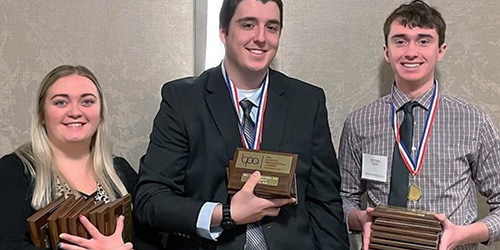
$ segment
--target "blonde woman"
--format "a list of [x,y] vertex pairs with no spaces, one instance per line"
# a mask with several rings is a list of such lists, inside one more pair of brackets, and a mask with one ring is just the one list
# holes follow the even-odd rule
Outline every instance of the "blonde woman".
[[[113,158],[107,125],[107,110],[101,87],[95,77],[86,67],[63,65],[52,70],[42,81],[38,91],[35,111],[33,112],[31,128],[31,141],[16,149],[14,153],[7,155],[0,159],[0,249],[38,249],[30,241],[26,219],[37,210],[43,207],[60,195],[71,193],[90,197],[97,201],[111,201],[132,191],[138,176],[125,159],[117,157]],[[124,243],[121,236],[123,228],[123,217],[118,218],[115,233],[108,237],[101,235],[85,217],[79,218],[93,237],[89,240],[66,234],[59,235],[63,242],[58,247],[62,249],[132,249],[132,243]]]

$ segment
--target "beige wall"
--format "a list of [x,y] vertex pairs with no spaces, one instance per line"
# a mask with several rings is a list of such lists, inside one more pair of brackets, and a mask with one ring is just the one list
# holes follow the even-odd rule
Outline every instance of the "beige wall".
[[[104,1],[100,0],[78,1],[49,0],[41,1],[15,0],[0,0],[0,155],[11,152],[14,148],[29,139],[29,113],[38,83],[48,71],[60,64],[82,64],[94,71],[104,88],[110,110],[116,154],[126,157],[134,167],[138,167],[139,157],[145,152],[153,118],[160,100],[159,89],[164,82],[179,77],[194,74],[194,1],[154,0],[135,0]],[[330,122],[334,144],[338,144],[343,122],[348,113],[387,93],[393,76],[383,59],[382,49],[383,41],[382,25],[387,15],[403,1],[390,0],[376,1],[365,0],[355,1],[323,0],[308,1],[300,0],[285,0],[284,25],[280,50],[273,66],[289,75],[323,87],[327,93]],[[438,75],[443,91],[476,103],[491,115],[496,125],[500,127],[500,43],[500,6],[496,0],[466,1],[434,0],[427,2],[438,7],[448,24],[447,38],[448,50],[443,61],[438,66]]]
[[[327,0],[305,1],[285,1],[284,29],[276,65],[280,69],[288,74],[308,81],[323,87],[327,93],[329,104],[328,105],[334,143],[338,144],[343,122],[347,114],[383,95],[389,93],[393,75],[384,60],[382,47],[384,43],[382,27],[385,20],[392,10],[406,1],[387,0],[381,1],[337,1]],[[444,60],[438,64],[438,76],[443,92],[460,96],[482,107],[493,117],[496,125],[500,128],[500,30],[500,6],[496,0],[466,1],[441,0],[427,2],[431,5],[436,5],[448,24],[446,40],[448,47]]]

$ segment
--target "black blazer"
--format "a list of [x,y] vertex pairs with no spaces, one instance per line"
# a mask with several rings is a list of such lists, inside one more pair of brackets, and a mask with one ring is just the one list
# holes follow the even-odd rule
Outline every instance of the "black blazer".
[[[140,221],[159,231],[170,232],[166,249],[244,249],[246,225],[239,226],[234,230],[225,232],[215,241],[206,240],[196,235],[196,223],[199,212],[203,204],[208,201],[225,203],[227,199],[227,185],[226,168],[237,147],[242,147],[238,126],[238,117],[232,103],[219,66],[206,71],[197,78],[183,78],[163,85],[161,106],[155,118],[148,150],[141,160],[138,183],[136,187],[135,210]],[[299,154],[297,167],[298,205],[283,207],[277,217],[265,217],[261,222],[269,249],[348,249],[347,233],[343,218],[340,190],[340,173],[331,139],[323,90],[270,69],[270,79],[267,106],[265,113],[261,149],[293,153]]]

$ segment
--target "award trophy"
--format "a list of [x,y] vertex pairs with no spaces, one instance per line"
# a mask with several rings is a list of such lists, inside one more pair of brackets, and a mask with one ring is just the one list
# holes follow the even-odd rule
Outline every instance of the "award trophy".
[[48,225],[47,220],[51,214],[55,212],[58,208],[65,200],[61,194],[57,199],[53,200],[50,204],[41,209],[36,213],[29,217],[27,220],[32,241],[35,246],[41,248],[46,248],[50,247],[50,237],[48,231]]
[[401,250],[405,249],[424,250],[434,250],[438,249],[440,237],[442,230],[440,222],[436,220],[431,212],[397,207],[380,205],[370,214],[375,218],[371,228],[372,230],[370,240],[369,249],[384,250]]
[[63,194],[46,206],[36,212],[26,220],[28,224],[32,243],[37,247],[57,249],[57,246],[60,240],[59,235],[62,233],[67,233],[89,239],[90,236],[79,220],[78,215],[86,216],[91,222],[99,230],[101,234],[108,236],[114,233],[117,217],[121,215],[125,217],[124,224],[123,237],[124,241],[131,241],[132,225],[131,198],[130,193],[109,203],[100,202],[95,203],[92,197],[86,198],[82,195],[76,200],[74,195],[70,194],[66,199]]
[[250,176],[255,171],[260,171],[261,178],[254,191],[255,195],[264,198],[296,198],[296,181],[295,172],[297,161],[297,154],[282,153],[260,150],[251,150],[242,148],[238,148],[235,153],[233,160],[229,162],[228,179],[228,191],[230,195],[234,194],[241,189]]

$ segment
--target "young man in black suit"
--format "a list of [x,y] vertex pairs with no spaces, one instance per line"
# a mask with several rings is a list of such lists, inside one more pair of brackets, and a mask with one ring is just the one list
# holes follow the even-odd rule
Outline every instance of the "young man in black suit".
[[[343,219],[340,193],[340,175],[329,129],[324,93],[321,89],[268,68],[278,50],[282,24],[282,0],[224,0],[220,16],[220,36],[227,52],[220,66],[205,71],[198,78],[183,78],[163,85],[161,107],[155,119],[149,147],[141,162],[140,175],[135,203],[135,211],[143,222],[159,231],[168,232],[167,249],[348,249],[347,233]],[[228,197],[226,168],[238,147],[299,154],[296,171],[297,189],[297,199],[265,199],[255,196],[253,191],[260,178],[260,172],[254,172],[241,190],[230,199]]]

